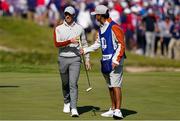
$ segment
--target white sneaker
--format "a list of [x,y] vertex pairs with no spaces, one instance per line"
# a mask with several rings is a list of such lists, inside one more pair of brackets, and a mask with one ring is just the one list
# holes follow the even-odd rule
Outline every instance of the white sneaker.
[[79,115],[77,109],[71,109],[71,116],[74,117],[79,117]]
[[115,109],[114,111],[113,118],[118,119],[123,119],[123,116],[120,110],[119,109]]
[[69,113],[70,111],[70,103],[66,103],[68,104],[64,104],[63,112],[65,113]]
[[115,111],[110,108],[109,111],[106,112],[101,114],[102,117],[113,117],[113,112]]

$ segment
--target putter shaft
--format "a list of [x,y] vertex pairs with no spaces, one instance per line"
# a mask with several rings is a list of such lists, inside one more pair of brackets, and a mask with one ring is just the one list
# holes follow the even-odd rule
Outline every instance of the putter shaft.
[[[87,77],[89,89],[91,86],[91,84],[90,83],[88,71],[87,72],[85,61],[84,54],[81,55],[81,56],[85,70],[86,75]],[[82,43],[81,45],[80,37],[78,41],[79,41],[80,48],[82,48]],[[90,90],[91,90],[91,89],[90,88]]]

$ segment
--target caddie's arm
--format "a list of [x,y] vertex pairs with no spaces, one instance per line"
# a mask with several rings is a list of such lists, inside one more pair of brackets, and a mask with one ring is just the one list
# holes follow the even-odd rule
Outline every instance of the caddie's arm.
[[85,54],[91,52],[92,52],[98,49],[101,45],[100,40],[98,32],[96,35],[96,39],[95,43],[90,46],[86,48],[83,48],[83,50]]
[[117,40],[118,45],[115,53],[112,59],[113,65],[113,69],[114,67],[119,65],[120,61],[123,57],[125,52],[125,43],[124,39],[125,41],[124,33],[121,28],[117,25],[113,25],[112,28],[113,36],[113,40],[114,38],[116,42]]

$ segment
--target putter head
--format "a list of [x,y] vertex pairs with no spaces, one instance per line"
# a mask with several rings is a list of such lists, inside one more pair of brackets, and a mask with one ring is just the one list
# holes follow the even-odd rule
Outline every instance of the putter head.
[[90,87],[85,90],[88,92],[93,89],[92,88],[92,87]]

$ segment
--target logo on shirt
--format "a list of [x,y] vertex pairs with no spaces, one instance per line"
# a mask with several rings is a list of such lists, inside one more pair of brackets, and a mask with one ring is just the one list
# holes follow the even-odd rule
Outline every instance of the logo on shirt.
[[101,39],[102,50],[104,51],[107,47],[106,39],[103,37]]

